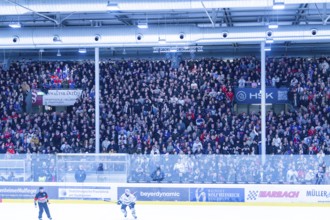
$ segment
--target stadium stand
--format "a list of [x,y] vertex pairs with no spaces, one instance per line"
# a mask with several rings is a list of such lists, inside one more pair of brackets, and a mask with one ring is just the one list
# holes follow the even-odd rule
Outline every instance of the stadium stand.
[[[258,145],[260,138],[260,112],[236,113],[233,109],[234,95],[233,91],[235,87],[258,87],[260,83],[260,61],[252,56],[230,60],[214,59],[183,60],[177,68],[172,68],[169,60],[150,61],[146,60],[129,60],[105,61],[101,63],[101,139],[102,153],[187,154],[252,154],[258,154]],[[25,60],[12,62],[8,71],[1,70],[0,125],[0,153],[18,154],[27,153],[77,153],[94,152],[95,133],[94,128],[94,66],[92,62],[40,62]],[[329,105],[330,91],[328,73],[329,69],[328,58],[281,58],[268,58],[266,66],[267,76],[267,86],[279,87],[285,86],[290,88],[289,96],[292,107],[288,111],[277,114],[271,110],[267,114],[267,148],[269,154],[317,154],[321,151],[328,155],[330,151],[329,125],[330,109]],[[38,88],[45,92],[51,89],[78,88],[84,89],[82,95],[78,102],[64,112],[27,113],[26,98],[29,91]]]

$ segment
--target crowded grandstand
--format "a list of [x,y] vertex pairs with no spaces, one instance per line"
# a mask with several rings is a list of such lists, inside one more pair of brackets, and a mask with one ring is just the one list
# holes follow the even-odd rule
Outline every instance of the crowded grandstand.
[[[229,60],[212,58],[181,61],[178,67],[172,67],[171,60],[108,60],[100,63],[101,86],[100,109],[100,137],[101,153],[109,154],[122,153],[135,154],[129,181],[152,181],[151,174],[158,166],[166,181],[229,182],[287,182],[309,182],[313,180],[318,168],[318,158],[308,159],[307,155],[326,155],[330,153],[329,97],[328,58],[322,57],[313,59],[305,58],[268,58],[266,64],[267,78],[266,83],[268,87],[280,88],[288,87],[289,108],[285,111],[276,112],[272,110],[267,111],[267,153],[271,155],[304,155],[299,159],[295,158],[294,162],[286,157],[270,159],[264,168],[268,176],[261,180],[260,157],[260,111],[240,112],[235,111],[234,89],[239,88],[260,88],[260,60],[253,56]],[[89,61],[73,62],[41,62],[29,60],[12,62],[8,70],[1,70],[1,127],[2,131],[0,152],[7,155],[28,154],[87,153],[95,153],[95,131],[94,127],[95,109],[94,63]],[[36,97],[32,96],[40,91],[46,94],[51,90],[63,90],[65,89],[81,89],[82,93],[79,99],[71,106],[60,112],[52,110],[43,110],[28,104],[35,101]],[[47,166],[32,177],[36,181],[46,178],[47,181],[56,181],[55,170],[51,171],[47,162]],[[166,159],[156,162],[152,155],[179,155],[171,158],[167,164]],[[237,160],[239,155],[251,155],[256,157]],[[214,157],[210,155],[223,155],[223,157]],[[84,168],[92,170],[96,167]]]

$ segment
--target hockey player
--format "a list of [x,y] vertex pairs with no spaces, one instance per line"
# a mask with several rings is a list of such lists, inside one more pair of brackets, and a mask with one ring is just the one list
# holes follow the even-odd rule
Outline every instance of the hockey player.
[[39,192],[35,195],[34,202],[36,208],[38,202],[39,212],[39,217],[38,215],[39,220],[42,220],[43,211],[45,210],[46,213],[49,220],[52,220],[48,206],[48,204],[49,202],[47,193],[45,192],[43,187],[39,187]]
[[133,194],[131,194],[129,189],[125,189],[125,193],[122,195],[117,203],[119,205],[121,205],[121,210],[123,213],[125,218],[127,217],[127,213],[126,209],[128,205],[130,209],[133,217],[136,219],[137,218],[135,210],[135,206],[136,198]]

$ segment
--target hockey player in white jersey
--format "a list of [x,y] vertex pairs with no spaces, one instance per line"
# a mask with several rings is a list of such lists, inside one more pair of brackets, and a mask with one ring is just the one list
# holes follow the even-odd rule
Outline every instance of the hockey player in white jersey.
[[129,189],[125,189],[125,193],[122,195],[117,203],[119,205],[121,205],[121,211],[123,212],[125,219],[127,216],[127,212],[126,210],[127,206],[130,208],[132,215],[136,220],[137,218],[135,208],[136,197],[131,193]]

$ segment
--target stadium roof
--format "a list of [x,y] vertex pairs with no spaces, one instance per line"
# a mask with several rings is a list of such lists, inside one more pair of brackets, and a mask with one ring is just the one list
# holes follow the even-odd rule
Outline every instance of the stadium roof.
[[[310,51],[327,52],[327,47],[330,42],[330,29],[328,23],[330,16],[330,1],[320,0],[220,0],[166,0],[162,1],[158,0],[69,0],[44,1],[36,0],[2,0],[0,4],[0,47],[7,49],[13,48],[36,49],[44,48],[46,49],[90,47],[97,45],[104,48],[126,48],[129,53],[130,49],[145,51],[158,45],[159,40],[165,40],[170,46],[185,45],[204,45],[204,51],[257,51],[259,47],[259,42],[268,38],[273,39],[276,46],[282,50]],[[284,9],[275,10],[273,5],[280,6],[284,5]],[[272,29],[268,25],[278,25],[278,29]]]
[[[103,26],[133,26],[141,22],[147,21],[151,26],[166,25],[192,25],[202,27],[212,27],[212,22],[217,27],[245,27],[264,26],[271,22],[275,21],[282,26],[314,24],[326,24],[329,18],[329,7],[325,0],[313,0],[309,1],[303,0],[283,0],[285,7],[283,10],[274,10],[272,5],[282,1],[264,0],[206,0],[202,1],[190,0],[168,0],[164,1],[156,0],[117,0],[109,1],[91,0],[87,1],[83,0],[59,0],[53,1],[27,0],[23,1],[15,0],[4,0],[0,2],[1,27],[6,29],[11,22],[19,20],[23,27],[55,27],[60,24],[64,26],[94,26],[98,25]],[[111,7],[109,9],[108,5],[116,5]]]

